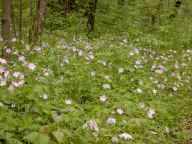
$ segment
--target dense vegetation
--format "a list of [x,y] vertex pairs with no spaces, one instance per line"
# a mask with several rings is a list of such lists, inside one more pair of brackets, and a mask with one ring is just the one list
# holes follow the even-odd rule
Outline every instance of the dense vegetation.
[[[3,0],[0,11],[2,18],[0,44],[2,55],[0,59],[0,144],[116,144],[124,144],[128,143],[137,144],[190,144],[192,137],[192,112],[192,47],[192,0],[186,0],[72,0],[19,0],[15,1]],[[5,5],[7,1],[12,2],[10,9],[5,9]],[[5,24],[6,16],[11,19],[11,23]],[[37,11],[43,11],[43,15]]]

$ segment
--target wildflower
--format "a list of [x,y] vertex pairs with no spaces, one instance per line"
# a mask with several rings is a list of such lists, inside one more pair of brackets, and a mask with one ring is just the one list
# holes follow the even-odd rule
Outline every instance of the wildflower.
[[98,62],[104,66],[107,66],[107,62],[103,60],[101,60]]
[[26,63],[26,59],[25,56],[19,55],[18,58],[19,61],[25,64]]
[[83,51],[82,50],[78,50],[78,56],[82,56],[83,55]]
[[35,70],[36,69],[36,65],[32,63],[28,63],[30,64],[27,64],[27,67],[31,70]]
[[116,110],[117,114],[122,115],[125,113],[123,109],[121,108],[117,108]]
[[22,87],[24,85],[25,81],[23,80],[15,80],[14,82],[13,80],[11,84],[16,88]]
[[0,64],[7,64],[7,60],[6,60],[2,58],[0,58]]
[[72,100],[70,99],[66,99],[65,102],[66,105],[71,105],[72,104]]
[[155,89],[152,90],[153,94],[157,94],[157,90]]
[[43,69],[43,75],[45,76],[49,76],[49,69],[45,69],[47,68]]
[[7,78],[9,74],[9,72],[7,68],[5,67],[0,67],[0,74],[5,78]]
[[116,119],[113,117],[109,117],[107,120],[107,124],[113,125],[116,124]]
[[47,100],[48,99],[48,95],[46,94],[41,95],[43,96],[39,96],[43,98],[41,99]]
[[127,133],[123,133],[119,135],[119,139],[120,137],[121,139],[126,141],[131,140],[134,138],[129,134]]
[[96,75],[96,71],[91,71],[91,76],[95,76]]
[[8,55],[9,54],[12,52],[12,49],[10,48],[6,48],[5,51]]
[[160,65],[159,65],[155,71],[155,73],[159,74],[163,74],[166,70],[166,68],[164,66]]
[[23,74],[20,72],[13,72],[13,74],[12,74],[14,78],[24,79],[24,74]]
[[86,58],[86,60],[90,61],[94,59],[94,56],[92,52],[89,52]]
[[140,94],[143,93],[143,90],[139,88],[138,89],[137,87],[136,92]]
[[144,102],[140,102],[139,105],[140,108],[143,109],[145,108],[145,103]]
[[41,47],[35,47],[34,50],[35,51],[38,53],[41,53],[42,49]]
[[102,87],[104,87],[102,88],[106,90],[107,89],[111,89],[111,85],[109,84],[103,84]]
[[105,95],[103,95],[99,97],[100,102],[104,102],[103,103],[107,101],[108,97]]
[[12,42],[16,42],[18,40],[16,38],[12,38]]
[[114,136],[113,136],[111,140],[112,142],[112,144],[117,144],[119,141],[118,137]]
[[139,54],[139,49],[138,48],[134,48],[133,51],[135,54]]
[[172,86],[173,91],[177,91],[178,89],[178,88],[174,86],[173,88]]
[[153,119],[154,118],[156,113],[154,109],[150,108],[149,108],[147,112],[148,118]]
[[99,129],[95,120],[92,119],[92,120],[87,121],[83,126],[83,128],[86,128],[92,131],[99,132]]
[[166,133],[170,133],[170,129],[167,127],[165,127],[165,131]]
[[69,64],[69,62],[68,58],[64,58],[63,61],[65,64]]
[[120,74],[124,72],[124,68],[119,68],[118,71],[119,75]]
[[107,80],[110,80],[111,79],[110,76],[107,75],[103,77]]
[[6,86],[7,82],[7,80],[3,78],[0,78],[0,86]]

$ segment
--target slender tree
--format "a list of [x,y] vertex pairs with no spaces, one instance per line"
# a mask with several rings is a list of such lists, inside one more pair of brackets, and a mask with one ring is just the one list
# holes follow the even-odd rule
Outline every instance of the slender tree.
[[[12,27],[11,29],[12,23],[12,16],[11,18],[12,12],[12,0],[2,0],[3,10],[2,25],[2,37],[4,41],[5,45],[5,46],[10,48],[11,47],[12,31]],[[4,57],[7,57],[8,56],[4,49],[3,48],[3,52],[2,53]]]
[[118,0],[118,5],[124,5],[125,0]]
[[70,0],[64,0],[64,13],[66,17],[67,15],[70,11],[71,10],[70,7]]
[[89,0],[88,8],[87,13],[88,18],[87,23],[88,33],[92,32],[94,29],[95,20],[96,8],[97,4],[97,0]]
[[171,18],[171,19],[176,17],[177,13],[178,15],[178,10],[179,10],[182,4],[182,0],[175,0],[175,8],[173,14],[172,14],[168,17]]
[[43,31],[44,24],[45,14],[46,14],[47,0],[38,0],[37,2],[37,6],[36,15],[34,21],[33,28],[33,32],[32,41],[34,45],[40,42],[40,37]]
[[22,0],[19,0],[19,38],[21,42],[22,38],[22,30],[23,16],[23,9]]

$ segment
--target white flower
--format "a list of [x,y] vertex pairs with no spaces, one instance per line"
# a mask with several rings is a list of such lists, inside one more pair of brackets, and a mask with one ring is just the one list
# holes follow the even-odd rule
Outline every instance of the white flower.
[[13,77],[15,78],[24,79],[24,74],[23,74],[20,72],[13,72]]
[[121,139],[126,141],[131,140],[134,138],[129,134],[127,133],[123,133],[119,135],[119,139],[120,137]]
[[144,102],[140,102],[139,105],[140,108],[143,109],[145,108],[145,103]]
[[108,65],[107,64],[107,62],[103,60],[100,60],[99,63],[100,63],[104,66]]
[[172,89],[174,90],[172,91],[177,91],[178,89],[178,88],[174,86]]
[[7,78],[9,76],[9,72],[7,68],[5,67],[0,67],[0,74],[5,78]]
[[92,52],[91,52],[87,55],[86,60],[90,61],[94,59],[94,56]]
[[113,125],[116,124],[116,119],[113,117],[109,117],[107,120],[107,124]]
[[107,84],[104,84],[102,85],[103,89],[111,89],[111,85],[106,83]]
[[153,94],[157,94],[157,90],[155,89],[152,90]]
[[107,80],[110,80],[111,79],[110,76],[107,75],[103,77]]
[[124,68],[119,68],[118,71],[119,75],[120,74],[124,72]]
[[10,48],[6,48],[5,51],[8,55],[9,54],[12,52],[12,49]]
[[134,48],[133,50],[135,54],[139,54],[139,49],[138,48]]
[[118,137],[114,136],[113,136],[111,140],[112,142],[112,144],[117,144],[119,141]]
[[25,56],[19,55],[18,58],[19,61],[25,64],[26,63],[26,59]]
[[166,68],[164,66],[160,65],[159,65],[155,71],[155,73],[159,74],[163,74],[166,70]]
[[41,95],[43,96],[39,96],[43,98],[41,99],[47,100],[48,99],[48,95],[46,94]]
[[46,68],[44,69],[43,70],[43,75],[45,76],[49,76],[49,72],[50,70]]
[[100,102],[104,102],[103,103],[107,101],[108,97],[105,95],[103,95],[99,97]]
[[7,60],[6,60],[2,58],[0,58],[0,64],[7,64]]
[[13,80],[11,84],[16,88],[21,87],[24,85],[25,81],[23,80],[15,80],[14,82]]
[[35,51],[39,53],[41,53],[42,49],[41,47],[35,47],[34,50]]
[[83,126],[83,128],[86,128],[92,131],[99,132],[99,129],[95,120],[90,120],[86,122]]
[[122,115],[125,113],[123,109],[121,108],[117,108],[116,110],[117,114]]
[[150,108],[149,108],[147,112],[148,118],[153,119],[154,118],[156,113],[154,109]]
[[12,42],[16,42],[18,40],[16,38],[12,38]]
[[0,35],[0,42],[4,41],[3,40],[3,39]]
[[7,82],[6,79],[1,79],[0,77],[0,86],[6,86]]
[[0,107],[3,107],[4,105],[4,104],[0,102]]
[[65,102],[65,104],[70,105],[72,104],[72,100],[70,99],[66,99]]
[[166,133],[170,133],[170,129],[167,127],[165,127],[165,131]]
[[78,56],[82,56],[83,55],[83,51],[82,50],[78,50]]
[[139,88],[138,89],[137,87],[136,92],[140,94],[143,93],[143,90]]
[[31,70],[35,70],[36,69],[36,65],[32,63],[28,63],[30,64],[27,64],[27,67]]
[[69,64],[69,62],[68,58],[64,58],[63,61],[65,64]]
[[91,76],[95,76],[96,75],[96,71],[91,71]]

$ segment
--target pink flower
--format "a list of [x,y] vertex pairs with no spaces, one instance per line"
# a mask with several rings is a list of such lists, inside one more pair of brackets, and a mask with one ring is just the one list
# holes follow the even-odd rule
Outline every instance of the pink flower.
[[20,72],[13,72],[13,77],[15,78],[24,79],[24,74]]
[[36,65],[32,63],[28,63],[30,64],[27,64],[27,67],[31,70],[35,70],[36,69]]
[[19,88],[17,87],[22,87],[24,85],[25,81],[23,80],[15,80],[17,81],[12,81],[12,83],[11,83],[14,87]]
[[96,132],[99,132],[99,129],[95,120],[90,120],[86,122],[83,126],[83,128],[86,128]]
[[2,58],[0,58],[0,64],[7,64],[7,60],[6,60]]

